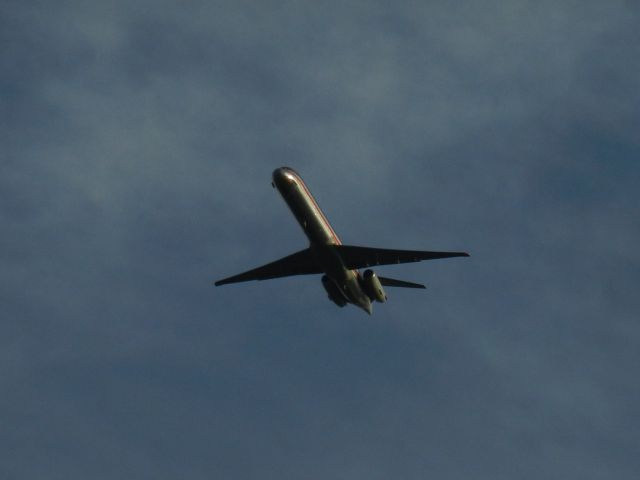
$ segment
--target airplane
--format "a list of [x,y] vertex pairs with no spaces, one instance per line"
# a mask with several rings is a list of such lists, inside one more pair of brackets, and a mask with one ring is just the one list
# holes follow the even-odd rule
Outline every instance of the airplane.
[[[341,308],[350,303],[372,315],[372,302],[385,302],[388,298],[382,286],[424,289],[424,285],[416,283],[379,276],[367,267],[405,263],[444,258],[470,256],[465,252],[445,252],[387,249],[348,245],[343,245],[299,174],[289,167],[281,167],[274,170],[272,176],[272,187],[278,190],[305,233],[310,243],[309,247],[267,264],[239,274],[216,281],[215,286],[254,280],[264,280],[296,275],[323,274],[321,282],[330,300]],[[359,268],[367,268],[362,275]]]

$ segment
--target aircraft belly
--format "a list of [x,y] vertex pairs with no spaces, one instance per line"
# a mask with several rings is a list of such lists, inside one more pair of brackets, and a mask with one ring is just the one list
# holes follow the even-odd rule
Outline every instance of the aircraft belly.
[[311,197],[303,190],[297,186],[291,186],[287,192],[283,196],[290,209],[303,229],[304,233],[309,239],[312,244],[332,244],[337,243],[333,233],[326,223],[319,209]]
[[347,282],[344,289],[347,297],[351,303],[365,310],[367,313],[371,314],[371,301],[361,287],[356,272],[352,270],[348,270],[349,273]]
[[318,264],[327,275],[338,285],[343,285],[349,277],[349,270],[346,269],[342,260],[333,247],[329,245],[319,244],[312,244],[311,248],[315,255]]

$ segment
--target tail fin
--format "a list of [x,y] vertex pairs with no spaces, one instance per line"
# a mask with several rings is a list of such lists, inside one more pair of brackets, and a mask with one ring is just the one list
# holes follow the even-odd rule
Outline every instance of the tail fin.
[[398,287],[411,288],[423,289],[427,289],[425,285],[404,281],[379,276],[378,278],[382,286]]

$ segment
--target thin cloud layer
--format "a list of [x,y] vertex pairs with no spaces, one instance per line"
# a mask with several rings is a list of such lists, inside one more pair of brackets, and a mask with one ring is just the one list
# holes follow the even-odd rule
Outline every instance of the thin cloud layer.
[[[0,299],[0,369],[3,379],[0,476],[11,478],[176,478],[425,478],[635,478],[640,468],[636,454],[639,393],[634,377],[640,339],[634,285],[638,285],[638,143],[639,9],[631,2],[519,2],[482,4],[347,2],[312,5],[274,1],[193,3],[4,2],[0,23],[2,95],[0,202]],[[215,288],[209,282],[302,248],[307,240],[269,184],[273,168],[290,165],[303,175],[343,241],[378,246],[469,250],[472,258],[388,268],[387,272],[429,284],[426,294],[395,290],[370,320],[355,309],[338,309],[327,300],[316,276]]]

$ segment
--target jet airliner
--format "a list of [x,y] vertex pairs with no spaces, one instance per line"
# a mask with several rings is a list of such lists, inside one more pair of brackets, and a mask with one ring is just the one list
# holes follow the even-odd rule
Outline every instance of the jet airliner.
[[[372,314],[372,301],[385,302],[387,297],[383,287],[427,288],[421,284],[379,276],[367,267],[453,257],[469,257],[467,252],[445,252],[387,249],[345,245],[339,239],[301,177],[292,169],[287,166],[275,169],[272,175],[272,186],[278,190],[307,236],[310,243],[309,247],[270,263],[215,282],[215,286],[254,280],[264,280],[295,275],[322,274],[321,282],[330,300],[341,308],[350,303]],[[362,275],[358,269],[367,268]]]

